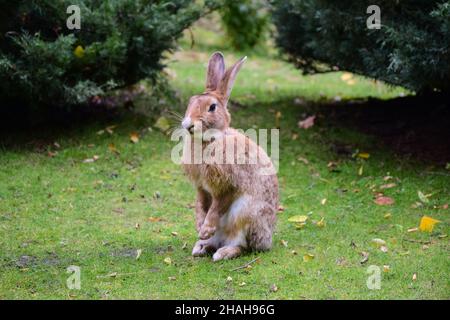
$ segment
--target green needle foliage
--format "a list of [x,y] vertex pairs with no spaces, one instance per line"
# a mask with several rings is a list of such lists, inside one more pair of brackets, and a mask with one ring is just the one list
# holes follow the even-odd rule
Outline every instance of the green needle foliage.
[[[112,0],[104,1],[97,0],[55,1],[51,0],[23,1],[0,1],[0,97],[3,107],[10,105],[55,106],[66,107],[85,103],[90,97],[103,94],[108,90],[132,84],[144,78],[156,80],[158,72],[162,69],[163,53],[174,48],[175,42],[181,35],[183,30],[187,28],[206,11],[214,7],[213,1],[207,1],[203,4],[186,0]],[[68,5],[78,5],[81,10],[81,30],[69,30],[66,26],[66,21],[70,15],[66,12]]]
[[278,30],[277,43],[289,56],[296,65],[307,73],[326,71],[336,67],[409,88],[418,92],[440,91],[450,92],[450,1],[411,0],[397,1],[381,0],[376,3],[381,8],[381,29],[368,29],[366,25],[367,18],[371,15],[366,13],[367,7],[373,3],[369,1],[300,0],[284,1],[275,0],[273,4],[273,18]]

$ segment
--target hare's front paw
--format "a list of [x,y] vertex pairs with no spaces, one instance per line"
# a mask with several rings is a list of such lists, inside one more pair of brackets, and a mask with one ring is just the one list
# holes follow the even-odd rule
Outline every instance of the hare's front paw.
[[195,257],[203,256],[207,254],[208,244],[208,242],[204,240],[201,240],[197,241],[192,251],[192,255]]
[[208,238],[212,237],[216,230],[216,228],[217,227],[206,224],[203,224],[200,230],[199,234],[199,238],[203,240],[210,239]]

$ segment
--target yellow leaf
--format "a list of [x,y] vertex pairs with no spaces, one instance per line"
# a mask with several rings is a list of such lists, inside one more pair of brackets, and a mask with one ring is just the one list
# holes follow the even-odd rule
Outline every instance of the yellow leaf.
[[84,48],[80,45],[79,45],[75,48],[74,53],[74,55],[78,58],[82,58],[84,56],[85,52]]
[[386,273],[390,271],[390,266],[388,265],[383,265],[383,272],[384,272]]
[[170,127],[170,125],[168,119],[162,116],[162,117],[159,118],[154,125],[157,128],[164,132],[167,131]]
[[296,223],[295,225],[296,229],[302,229],[306,224],[306,222],[302,222],[304,223]]
[[392,215],[390,214],[392,213],[386,213],[384,216],[385,219],[390,219]]
[[139,141],[139,134],[136,132],[132,132],[130,135],[130,141],[134,143],[138,143]]
[[384,240],[377,238],[375,238],[371,240],[372,244],[373,244],[377,247],[381,247],[386,245],[386,242]]
[[308,253],[303,256],[303,260],[304,262],[308,262],[314,259],[315,256],[312,254]]
[[346,81],[347,81],[353,78],[353,75],[350,73],[346,72],[341,75],[341,80]]
[[427,216],[423,216],[421,219],[419,227],[419,230],[423,232],[432,232],[433,229],[435,224],[436,224],[442,221],[440,221]]
[[173,264],[172,263],[172,261],[170,257],[168,257],[164,259],[164,263],[165,263],[169,265]]
[[370,155],[369,153],[361,152],[363,153],[358,153],[357,157],[358,155],[358,157],[363,159],[367,159],[371,156]]
[[324,217],[322,217],[321,220],[316,223],[317,226],[322,228],[323,227],[325,226]]
[[289,222],[296,223],[305,223],[308,218],[308,216],[302,215],[296,215],[298,216],[293,216],[288,219]]

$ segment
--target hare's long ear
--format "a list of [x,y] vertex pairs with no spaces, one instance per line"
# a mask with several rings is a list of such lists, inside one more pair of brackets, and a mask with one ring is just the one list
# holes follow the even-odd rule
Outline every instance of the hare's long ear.
[[221,79],[223,78],[225,70],[225,66],[223,54],[219,52],[215,52],[210,58],[208,65],[207,73],[206,86],[206,90],[208,91],[212,91],[216,90],[218,86]]
[[218,86],[217,91],[224,97],[225,101],[226,102],[227,102],[230,96],[232,89],[234,83],[237,75],[241,67],[247,58],[246,56],[237,61],[232,67],[231,67],[226,71],[223,77]]

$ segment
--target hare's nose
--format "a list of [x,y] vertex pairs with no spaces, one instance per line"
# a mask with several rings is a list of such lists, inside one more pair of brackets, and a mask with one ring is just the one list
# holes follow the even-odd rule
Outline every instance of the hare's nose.
[[193,124],[190,117],[185,117],[182,122],[182,127],[185,129],[189,130],[193,125]]

